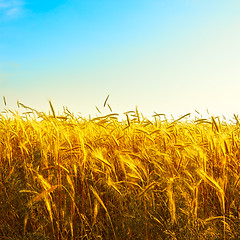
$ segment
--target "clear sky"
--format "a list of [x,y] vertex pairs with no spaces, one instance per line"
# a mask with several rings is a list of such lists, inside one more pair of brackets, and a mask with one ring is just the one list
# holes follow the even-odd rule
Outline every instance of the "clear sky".
[[[240,0],[234,0],[65,0],[34,0],[0,0],[0,97],[5,96],[10,109],[16,108],[17,99],[28,106],[45,111],[49,111],[48,99],[50,99],[57,110],[61,111],[63,105],[76,113],[80,112],[84,116],[97,114],[96,106],[102,109],[105,98],[110,94],[108,102],[111,106],[114,112],[122,113],[129,110],[134,110],[137,104],[140,112],[148,116],[156,112],[179,116],[196,110],[203,114],[208,110],[215,115],[224,115],[230,118],[233,113],[240,114]],[[4,108],[3,101],[0,101],[0,108]]]

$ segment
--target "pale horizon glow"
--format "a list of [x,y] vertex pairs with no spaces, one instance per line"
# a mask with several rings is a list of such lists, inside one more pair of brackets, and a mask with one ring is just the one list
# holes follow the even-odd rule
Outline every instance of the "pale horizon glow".
[[[52,101],[56,111],[62,112],[63,106],[67,106],[71,112],[88,117],[89,113],[93,118],[99,114],[95,106],[103,110],[103,114],[111,113],[108,108],[103,108],[103,104],[108,94],[110,95],[108,102],[114,112],[121,114],[136,108],[146,116],[151,116],[155,112],[178,117],[187,113],[196,114],[195,109],[205,117],[207,110],[213,115],[232,118],[234,113],[240,115],[239,99],[240,77],[240,48],[239,44],[240,36],[240,2],[236,0],[230,1],[200,1],[186,0],[182,1],[136,0],[129,1],[93,0],[40,1],[20,0],[0,0],[0,99],[5,95],[9,109],[17,109],[17,101],[40,111],[49,112],[49,106],[48,99]],[[0,100],[0,109],[5,109],[4,102]]]

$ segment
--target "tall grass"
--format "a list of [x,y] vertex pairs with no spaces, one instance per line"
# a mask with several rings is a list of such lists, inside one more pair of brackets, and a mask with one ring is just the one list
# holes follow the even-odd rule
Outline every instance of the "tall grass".
[[125,113],[127,119],[119,121],[115,113],[91,119],[75,117],[66,107],[62,115],[57,115],[50,101],[51,114],[39,112],[20,103],[18,103],[28,111],[20,115],[7,109],[8,114],[0,114],[0,215],[0,239],[7,239],[144,239],[240,239],[239,209],[240,205],[240,167],[240,130],[237,115],[233,123],[222,122],[213,117],[208,119],[183,120],[188,114],[174,121],[161,120],[161,115],[155,113],[155,120],[151,121],[139,115],[138,110]]

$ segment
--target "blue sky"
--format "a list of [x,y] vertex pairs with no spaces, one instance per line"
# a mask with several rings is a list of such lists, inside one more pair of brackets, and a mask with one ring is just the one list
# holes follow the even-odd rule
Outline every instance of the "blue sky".
[[[6,97],[9,108],[15,109],[17,100],[27,105],[42,111],[49,111],[48,100],[51,99],[56,109],[60,111],[64,105],[76,113],[80,112],[82,116],[97,115],[96,105],[108,114],[103,108],[104,99],[110,94],[109,102],[114,112],[122,113],[129,110],[134,110],[137,104],[139,111],[148,117],[155,112],[169,114],[177,116],[196,110],[204,115],[207,108],[210,113],[231,118],[233,113],[240,114],[240,67],[240,2],[236,0],[225,1],[215,0],[103,0],[32,1],[28,0],[0,0],[0,96]],[[0,107],[4,109],[3,100]]]

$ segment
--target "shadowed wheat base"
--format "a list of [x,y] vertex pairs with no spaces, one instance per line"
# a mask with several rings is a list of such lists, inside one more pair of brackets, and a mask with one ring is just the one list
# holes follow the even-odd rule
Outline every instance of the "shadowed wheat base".
[[[50,101],[51,114],[41,113],[18,102],[18,106],[25,108],[28,111],[20,115],[7,109],[6,112],[12,112],[11,118],[5,114],[0,114],[0,202],[0,239],[154,239],[240,239],[240,231],[239,211],[240,205],[240,189],[239,185],[240,173],[239,165],[240,151],[240,130],[238,118],[234,116],[236,124],[221,122],[214,118],[184,121],[184,116],[176,121],[161,120],[161,114],[156,114],[153,122],[139,115],[138,110],[126,112],[126,121],[118,121],[117,114],[113,113],[92,119],[76,118],[66,107],[62,115],[57,115]],[[103,104],[112,110],[107,101]]]

